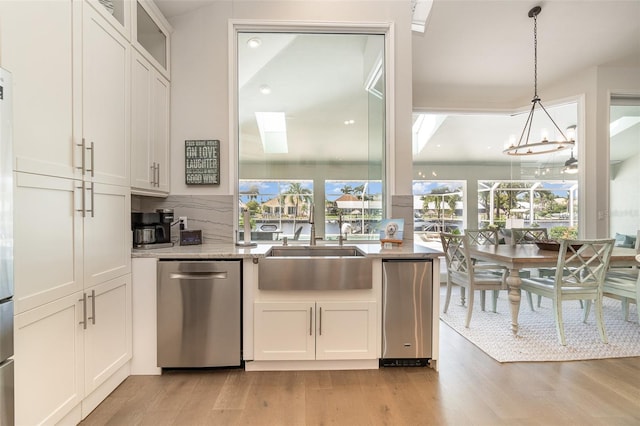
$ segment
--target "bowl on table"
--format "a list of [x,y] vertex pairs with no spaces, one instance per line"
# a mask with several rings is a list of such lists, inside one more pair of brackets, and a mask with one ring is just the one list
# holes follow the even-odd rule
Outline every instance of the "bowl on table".
[[[560,246],[561,242],[554,240],[547,240],[545,241],[539,241],[535,243],[540,250],[557,251],[559,251]],[[575,244],[571,245],[572,248],[577,251],[582,245],[583,244]]]

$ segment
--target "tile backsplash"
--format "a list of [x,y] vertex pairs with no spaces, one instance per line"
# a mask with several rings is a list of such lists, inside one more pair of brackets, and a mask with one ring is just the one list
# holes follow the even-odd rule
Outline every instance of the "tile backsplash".
[[414,218],[413,195],[392,195],[391,199],[392,205],[392,212],[389,217],[404,219],[404,241],[408,244],[413,243],[413,228]]
[[[233,210],[233,195],[171,195],[165,198],[161,198],[138,196],[132,196],[132,212],[152,212],[160,208],[173,209],[175,221],[181,216],[187,216],[187,225],[189,230],[202,230],[203,243],[234,243],[233,228],[234,223]],[[178,236],[178,224],[172,228],[172,239],[176,240]]]

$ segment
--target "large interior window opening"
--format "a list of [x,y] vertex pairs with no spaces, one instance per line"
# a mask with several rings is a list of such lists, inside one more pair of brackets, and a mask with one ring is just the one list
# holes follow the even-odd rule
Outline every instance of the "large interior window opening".
[[[502,151],[520,137],[528,115],[515,110],[514,114],[496,113],[423,112],[414,114],[412,131],[413,143],[414,203],[415,219],[414,241],[430,240],[423,226],[436,227],[431,223],[436,220],[440,229],[455,232],[468,228],[523,226],[561,227],[572,232],[578,227],[578,172],[581,165],[577,143],[570,149],[541,154],[517,156],[507,155]],[[546,107],[550,115],[563,132],[579,142],[578,103],[571,102]],[[427,208],[420,212],[422,197],[430,196],[434,208],[438,205],[431,188],[425,190],[418,188],[426,182],[459,183],[463,190],[443,185],[441,198],[462,194],[460,200],[439,202],[451,213],[443,214],[442,209]],[[557,129],[545,114],[538,114],[531,124],[532,139],[545,138],[558,139]],[[462,209],[455,208],[455,203],[464,204]]]
[[[316,237],[324,239],[338,239],[337,221],[340,213],[347,222],[348,237],[352,239],[370,239],[376,223],[383,217],[385,182],[386,101],[385,35],[389,28],[378,25],[367,28],[360,26],[351,30],[342,26],[334,31],[326,25],[318,27],[319,32],[313,32],[313,26],[250,30],[239,24],[236,28],[237,65],[238,211],[246,209],[251,213],[252,237],[280,239],[284,236],[295,239],[308,239],[310,235],[309,215],[312,210]],[[239,235],[243,232],[243,214],[238,214]],[[269,230],[275,225],[278,229],[270,234],[260,233],[265,225]],[[342,195],[353,196],[350,200],[338,199]]]

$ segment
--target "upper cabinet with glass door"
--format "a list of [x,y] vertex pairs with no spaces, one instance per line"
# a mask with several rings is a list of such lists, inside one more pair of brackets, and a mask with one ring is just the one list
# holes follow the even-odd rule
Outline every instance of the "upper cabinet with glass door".
[[85,0],[90,4],[119,32],[128,40],[131,40],[131,0]]
[[155,4],[149,0],[137,0],[133,2],[132,39],[133,46],[163,74],[168,79],[170,79],[170,37],[171,27]]

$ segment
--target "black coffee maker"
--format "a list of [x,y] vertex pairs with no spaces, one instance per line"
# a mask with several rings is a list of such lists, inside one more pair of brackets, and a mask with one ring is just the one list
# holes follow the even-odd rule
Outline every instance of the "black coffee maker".
[[171,226],[174,217],[172,209],[158,209],[153,213],[149,213],[139,212],[131,213],[131,223],[133,235],[133,244],[134,248],[159,248],[172,246],[171,239]]
[[172,209],[157,209],[156,212],[159,216],[159,223],[162,230],[160,235],[156,234],[156,239],[158,243],[171,243],[171,227],[174,220],[174,213]]

